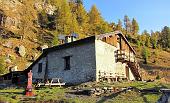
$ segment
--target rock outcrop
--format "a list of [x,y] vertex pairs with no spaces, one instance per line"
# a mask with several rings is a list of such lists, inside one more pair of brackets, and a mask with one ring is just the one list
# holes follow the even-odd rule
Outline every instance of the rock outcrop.
[[21,57],[24,57],[26,53],[25,47],[22,45],[17,48],[19,49],[18,52]]

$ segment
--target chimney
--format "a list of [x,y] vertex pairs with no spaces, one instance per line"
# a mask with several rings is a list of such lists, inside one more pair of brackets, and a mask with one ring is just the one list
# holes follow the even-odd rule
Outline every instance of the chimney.
[[59,35],[59,38],[60,44],[69,43],[75,41],[76,41],[77,37],[78,39],[78,34],[74,33],[73,34],[67,35],[63,36],[65,35]]

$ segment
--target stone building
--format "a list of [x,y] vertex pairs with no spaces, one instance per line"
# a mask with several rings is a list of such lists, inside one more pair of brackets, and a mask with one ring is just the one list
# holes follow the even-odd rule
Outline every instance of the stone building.
[[90,81],[97,81],[97,82],[101,81],[106,80],[110,82],[112,81],[127,80],[141,80],[141,78],[138,71],[139,67],[136,61],[135,56],[135,52],[134,50],[128,42],[127,40],[121,32],[116,31],[116,32],[109,33],[96,36],[87,37],[87,38],[63,44],[50,48],[45,49],[40,57],[29,67],[24,71],[29,72],[27,71],[32,70],[33,74],[33,79],[36,80],[44,80],[54,78],[62,78],[64,82],[71,84],[77,84]]

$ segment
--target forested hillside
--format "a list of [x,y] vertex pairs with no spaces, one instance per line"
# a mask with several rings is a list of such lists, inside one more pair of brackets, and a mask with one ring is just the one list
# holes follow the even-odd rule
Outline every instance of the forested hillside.
[[170,60],[169,54],[170,44],[170,28],[166,26],[160,31],[151,31],[151,33],[145,30],[142,34],[139,34],[139,24],[135,18],[129,18],[126,14],[123,19],[109,23],[101,16],[100,12],[94,4],[89,11],[86,11],[83,5],[83,1],[81,0],[27,0],[0,0],[0,62],[0,74],[3,74],[15,69],[22,70],[27,68],[40,54],[42,52],[40,48],[52,47],[59,44],[58,39],[58,35],[68,35],[74,33],[78,34],[79,38],[78,39],[84,38],[88,36],[96,35],[110,32],[118,30],[122,31],[126,36],[129,41],[130,41],[137,51],[139,61],[141,62],[141,66],[146,69],[148,68],[145,64],[154,66],[157,65],[161,68],[170,68],[169,62]]

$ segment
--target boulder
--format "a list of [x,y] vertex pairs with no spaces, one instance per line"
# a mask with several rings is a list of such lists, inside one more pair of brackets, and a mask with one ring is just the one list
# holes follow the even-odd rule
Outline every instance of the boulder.
[[24,57],[26,53],[25,47],[22,45],[17,48],[19,49],[18,52],[21,57]]
[[8,58],[4,61],[9,64],[13,62]]
[[8,42],[4,44],[2,44],[2,45],[7,48],[12,48],[13,46],[12,42]]

